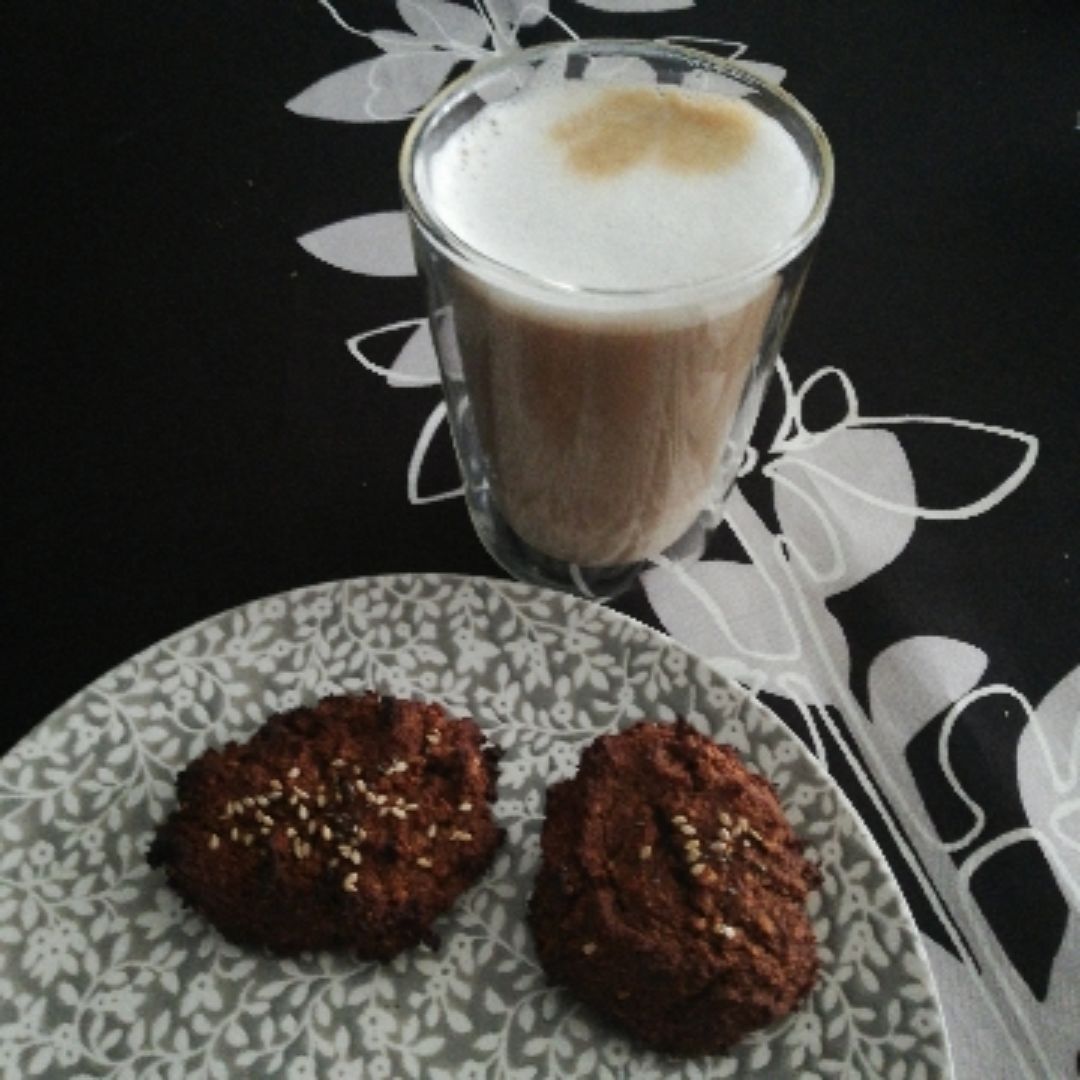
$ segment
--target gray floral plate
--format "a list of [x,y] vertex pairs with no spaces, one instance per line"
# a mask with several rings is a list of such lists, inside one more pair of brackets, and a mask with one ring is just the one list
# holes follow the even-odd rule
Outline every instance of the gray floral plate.
[[[879,851],[837,787],[778,719],[711,668],[656,632],[597,605],[516,584],[469,578],[407,575],[347,581],[302,589],[214,617],[143,652],[89,687],[46,720],[0,763],[0,1068],[5,1076],[212,1077],[729,1077],[881,1077],[922,1080],[951,1074],[940,1011],[915,926]],[[581,749],[598,734],[646,717],[678,716],[737,748],[776,785],[792,821],[822,862],[825,884],[812,903],[823,974],[806,1007],[722,1057],[681,1062],[636,1049],[561,990],[545,986],[522,918],[537,860],[546,784],[572,774]],[[444,943],[436,953],[418,948],[385,968],[324,954],[286,961],[232,947],[180,906],[143,859],[150,832],[171,806],[175,771],[207,746],[250,734],[267,714],[329,693],[367,689],[438,700],[458,714],[472,714],[504,752],[497,811],[509,838],[491,873],[438,925]]]

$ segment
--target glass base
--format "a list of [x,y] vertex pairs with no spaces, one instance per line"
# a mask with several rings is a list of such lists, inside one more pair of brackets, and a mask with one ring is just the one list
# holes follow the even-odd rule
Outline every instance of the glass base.
[[525,583],[550,588],[601,601],[612,600],[629,590],[644,572],[662,563],[696,561],[703,552],[708,531],[716,526],[716,515],[704,511],[680,539],[654,560],[648,558],[630,563],[602,566],[584,566],[549,556],[529,544],[516,533],[492,504],[486,488],[469,491],[466,500],[475,530],[482,543],[494,560],[515,579]]

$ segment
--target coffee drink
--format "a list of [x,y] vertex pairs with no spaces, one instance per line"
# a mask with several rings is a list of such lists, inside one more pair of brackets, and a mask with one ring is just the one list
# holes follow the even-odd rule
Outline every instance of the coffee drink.
[[437,141],[415,169],[416,191],[429,216],[464,256],[439,267],[420,259],[428,278],[438,278],[433,318],[459,456],[473,456],[499,522],[539,558],[582,568],[619,567],[658,555],[679,540],[704,510],[716,505],[735,476],[747,431],[732,431],[747,396],[760,388],[759,369],[771,362],[790,304],[780,303],[794,241],[818,200],[819,182],[795,139],[780,122],[742,97],[658,82],[642,86],[544,75],[543,69],[512,93],[474,102],[469,117]]

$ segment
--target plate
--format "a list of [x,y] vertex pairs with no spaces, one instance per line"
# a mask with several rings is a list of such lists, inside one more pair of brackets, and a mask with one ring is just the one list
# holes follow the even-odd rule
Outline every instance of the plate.
[[[924,1080],[951,1075],[940,1011],[918,935],[898,888],[873,841],[838,788],[786,727],[761,704],[664,636],[596,604],[508,582],[437,575],[402,575],[331,583],[290,592],[219,615],[150,648],[91,685],[46,720],[0,762],[0,1065],[8,1076],[421,1078],[516,1077],[882,1077]],[[545,785],[573,774],[581,749],[596,736],[640,719],[677,717],[734,746],[776,786],[792,823],[821,861],[825,882],[810,904],[823,966],[818,986],[804,1007],[724,1056],[682,1062],[635,1048],[565,992],[545,985],[522,917],[538,860]],[[206,747],[249,735],[268,714],[332,693],[367,689],[434,700],[475,719],[503,750],[497,813],[509,836],[492,870],[438,925],[440,950],[413,950],[384,967],[323,953],[286,961],[231,946],[178,903],[143,857],[154,825],[171,809],[175,772]]]

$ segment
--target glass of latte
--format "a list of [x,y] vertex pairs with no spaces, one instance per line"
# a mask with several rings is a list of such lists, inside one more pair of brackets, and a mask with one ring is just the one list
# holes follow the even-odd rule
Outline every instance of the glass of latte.
[[614,597],[656,560],[692,557],[721,519],[832,193],[833,165],[828,143],[815,121],[793,97],[731,61],[665,43],[576,41],[525,49],[477,66],[435,98],[410,127],[401,154],[401,182],[439,359],[450,424],[475,530],[494,558],[516,578],[597,597]]

